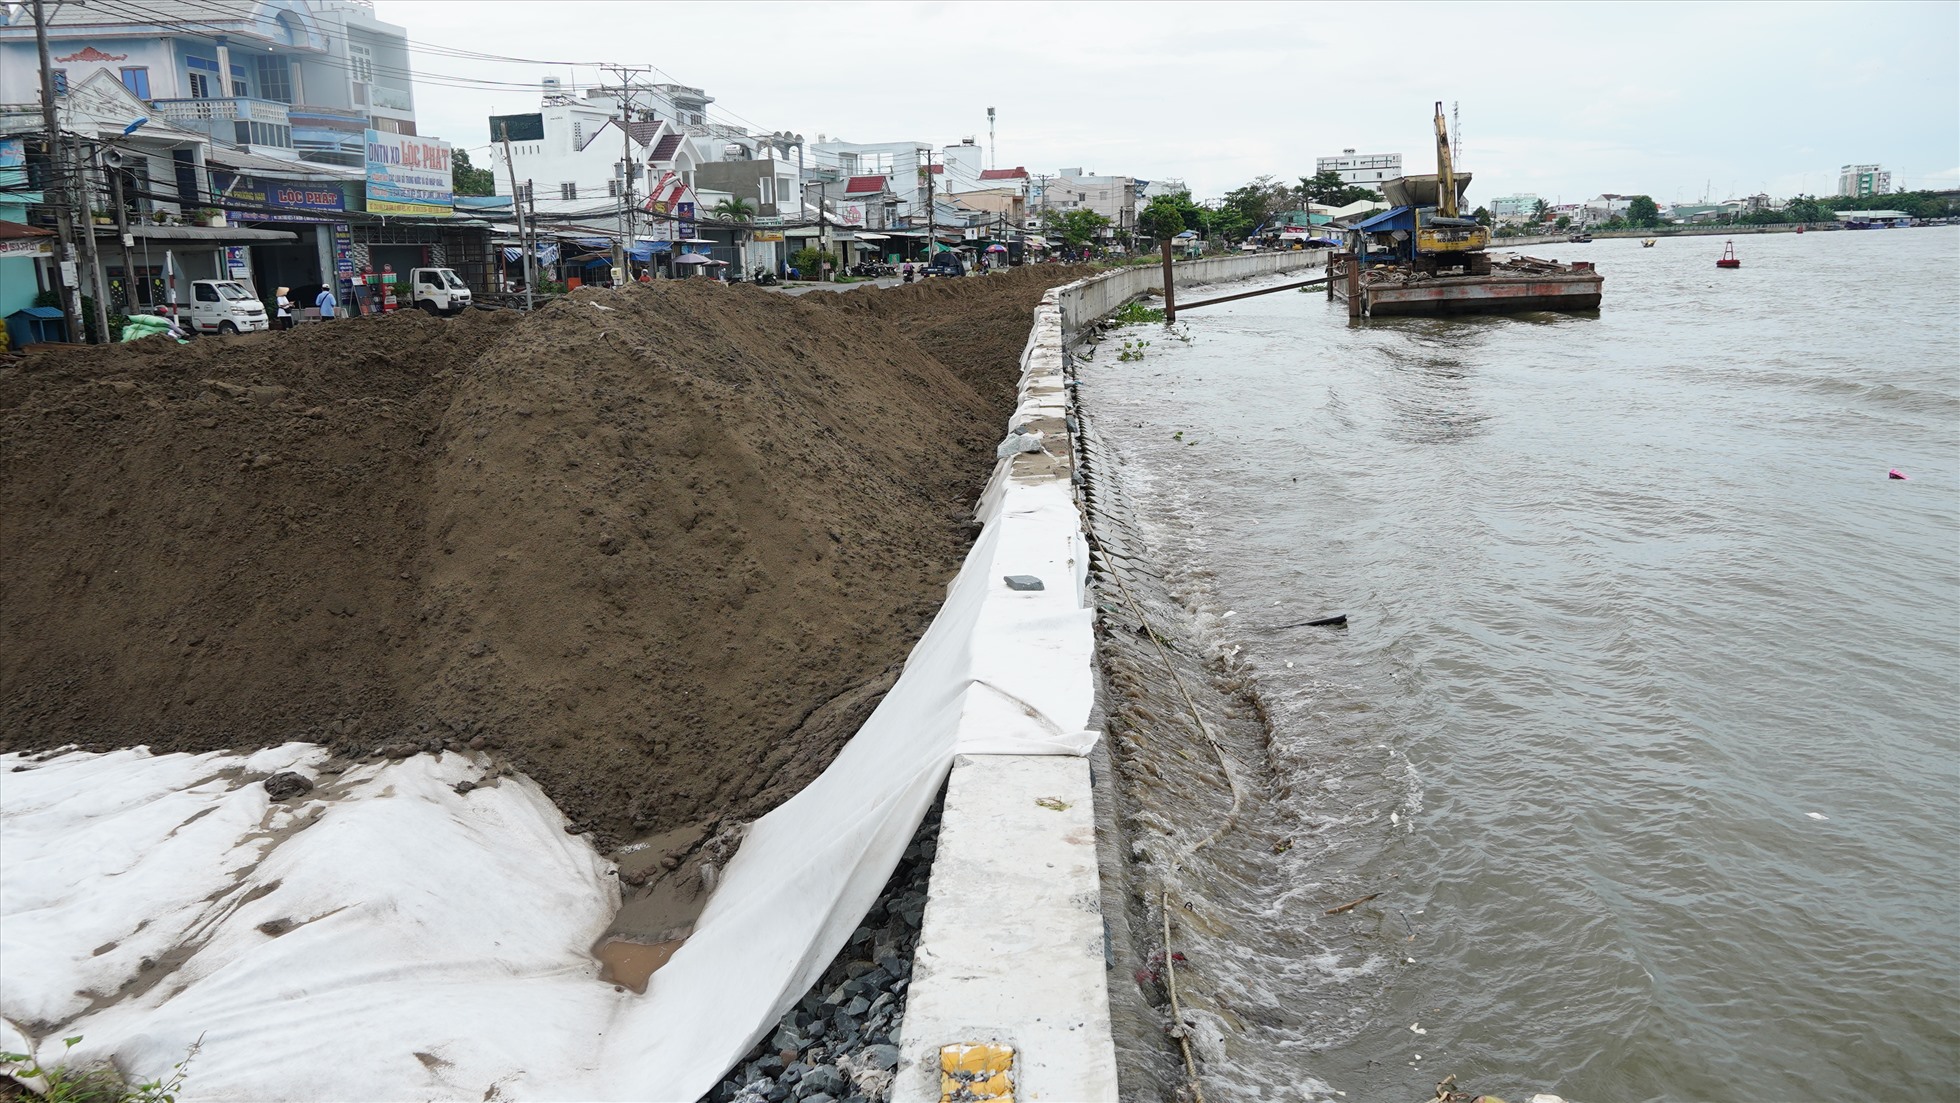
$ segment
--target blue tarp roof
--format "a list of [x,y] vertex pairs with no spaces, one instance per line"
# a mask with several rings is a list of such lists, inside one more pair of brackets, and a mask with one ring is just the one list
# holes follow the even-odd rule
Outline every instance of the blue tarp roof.
[[1397,230],[1415,230],[1414,208],[1409,206],[1397,206],[1358,223],[1354,228],[1364,232],[1376,233]]

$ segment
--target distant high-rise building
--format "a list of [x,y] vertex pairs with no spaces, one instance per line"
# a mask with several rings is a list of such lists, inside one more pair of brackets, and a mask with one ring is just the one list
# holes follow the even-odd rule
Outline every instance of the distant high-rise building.
[[1316,172],[1334,171],[1339,173],[1344,184],[1377,187],[1384,181],[1403,176],[1401,154],[1357,154],[1354,149],[1345,149],[1339,157],[1319,157],[1316,162]]
[[1536,206],[1542,200],[1535,194],[1516,194],[1493,198],[1489,204],[1489,211],[1498,222],[1522,222],[1534,217]]
[[1877,164],[1846,165],[1841,168],[1837,195],[1851,197],[1864,197],[1891,193],[1893,189],[1890,173]]

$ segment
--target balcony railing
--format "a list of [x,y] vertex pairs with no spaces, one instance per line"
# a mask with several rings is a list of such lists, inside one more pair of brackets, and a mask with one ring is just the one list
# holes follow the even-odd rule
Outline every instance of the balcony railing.
[[173,123],[254,121],[273,125],[290,126],[288,105],[276,101],[244,97],[196,99],[163,99],[151,101],[160,116]]
[[256,145],[288,149],[292,147],[290,114],[288,105],[276,101],[246,97],[197,99],[165,99],[151,101],[158,115],[173,124],[207,133],[216,141],[235,146]]

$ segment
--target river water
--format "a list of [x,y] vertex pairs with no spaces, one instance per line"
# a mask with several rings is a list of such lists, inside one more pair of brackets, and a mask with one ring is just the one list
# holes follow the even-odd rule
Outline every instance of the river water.
[[[1740,271],[1717,271],[1721,238],[1535,246],[1526,253],[1596,261],[1607,280],[1598,315],[1353,322],[1319,293],[1284,292],[1185,315],[1181,340],[1154,326],[1119,330],[1078,365],[1082,407],[1113,508],[1140,601],[1208,660],[1203,676],[1251,709],[1209,703],[1245,800],[1230,832],[1172,869],[1164,858],[1225,821],[1224,789],[1211,751],[1174,728],[1168,691],[1147,709],[1113,708],[1112,741],[1140,880],[1181,898],[1173,942],[1209,1099],[1427,1099],[1442,1076],[1513,1099],[1548,1090],[1578,1101],[1953,1099],[1960,1045],[1960,496],[1960,230],[1936,229],[1742,237]],[[1164,1093],[1180,1076],[1162,1039],[1132,1039],[1163,1058],[1128,1086]],[[1132,926],[1150,937],[1162,915],[1140,889]],[[1112,629],[1126,600],[1104,577],[1097,591]],[[1351,617],[1346,629],[1282,627],[1335,611]],[[1140,359],[1119,359],[1122,340],[1149,340]]]

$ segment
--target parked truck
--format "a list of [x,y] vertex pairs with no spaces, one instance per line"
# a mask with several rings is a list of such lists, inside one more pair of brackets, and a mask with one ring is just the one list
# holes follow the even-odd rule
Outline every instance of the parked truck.
[[414,268],[410,274],[410,301],[416,307],[432,314],[453,315],[468,309],[472,304],[472,294],[468,286],[451,268]]

